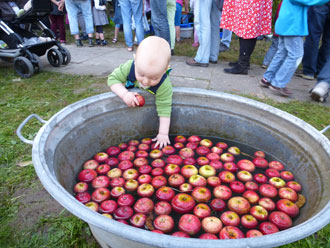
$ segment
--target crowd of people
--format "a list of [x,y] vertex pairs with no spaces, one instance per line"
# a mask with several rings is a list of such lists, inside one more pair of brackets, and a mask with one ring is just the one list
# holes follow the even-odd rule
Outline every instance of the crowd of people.
[[[190,0],[190,12],[194,12],[194,40],[191,46],[198,47],[195,57],[189,59],[185,62],[191,66],[209,67],[209,63],[216,64],[220,53],[230,49],[232,33],[239,37],[239,52],[237,61],[229,63],[229,68],[224,69],[224,73],[247,75],[250,67],[250,59],[259,37],[273,33],[272,44],[265,56],[262,66],[266,70],[260,82],[261,86],[267,88],[283,96],[289,96],[293,93],[286,87],[295,73],[307,80],[319,80],[311,91],[312,99],[323,102],[328,95],[330,88],[329,68],[330,52],[330,5],[329,0],[284,0],[277,5],[271,0],[245,0],[241,1],[229,0]],[[150,17],[154,35],[165,39],[170,46],[173,56],[175,44],[181,42],[180,31],[181,15],[189,13],[189,0],[168,0],[164,1],[146,0],[113,0],[112,2],[115,7],[114,21],[115,25],[115,34],[112,40],[113,44],[117,42],[120,25],[123,25],[125,41],[128,51],[134,51],[134,44],[138,45],[145,39],[145,30],[150,28],[147,22]],[[106,9],[107,5],[106,0],[52,0],[55,10],[50,14],[51,27],[58,35],[59,42],[66,42],[64,25],[66,12],[71,33],[74,37],[77,46],[83,46],[82,39],[87,39],[89,46],[108,44],[104,37],[103,26],[109,23]],[[303,67],[302,72],[298,73],[296,71],[302,60]],[[275,7],[277,8],[275,19],[272,14]],[[220,38],[220,27],[222,31],[222,38]],[[82,21],[85,25],[79,25]],[[85,35],[81,36],[81,30]]]

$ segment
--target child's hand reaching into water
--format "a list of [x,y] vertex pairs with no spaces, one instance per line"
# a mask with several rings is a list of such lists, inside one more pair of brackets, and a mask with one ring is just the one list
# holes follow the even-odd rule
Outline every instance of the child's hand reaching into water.
[[156,143],[155,148],[160,149],[161,149],[167,145],[171,144],[170,143],[169,137],[168,135],[159,133],[153,140],[152,138],[152,141],[156,141]]

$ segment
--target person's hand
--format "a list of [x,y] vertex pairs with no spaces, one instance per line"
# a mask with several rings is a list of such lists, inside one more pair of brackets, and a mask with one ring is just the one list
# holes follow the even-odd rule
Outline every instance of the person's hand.
[[130,107],[134,107],[138,106],[138,101],[135,96],[135,95],[139,94],[135,92],[130,92],[128,91],[123,94],[122,99],[125,103],[126,105]]
[[64,1],[60,1],[62,2],[59,2],[58,6],[58,10],[61,11],[63,11],[64,7],[64,3],[65,5]]
[[160,133],[153,139],[152,140],[152,141],[156,141],[155,148],[161,149],[167,145],[171,144],[170,143],[169,136],[165,134],[160,134]]

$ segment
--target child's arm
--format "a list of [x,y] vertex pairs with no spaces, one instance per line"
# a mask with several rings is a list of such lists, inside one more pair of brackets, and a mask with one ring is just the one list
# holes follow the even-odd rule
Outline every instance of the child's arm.
[[123,100],[127,106],[132,107],[138,106],[139,105],[138,101],[135,96],[135,95],[139,93],[134,92],[130,92],[120,83],[116,83],[118,84],[113,84],[110,88],[113,92]]
[[161,117],[160,115],[159,120],[159,131],[157,136],[152,140],[157,142],[155,147],[158,147],[159,145],[159,149],[166,146],[166,145],[170,144],[169,135],[168,137],[169,132],[170,122],[170,117]]

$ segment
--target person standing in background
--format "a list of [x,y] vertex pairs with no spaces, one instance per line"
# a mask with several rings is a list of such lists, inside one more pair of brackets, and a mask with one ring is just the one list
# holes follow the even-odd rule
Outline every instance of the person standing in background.
[[103,31],[103,26],[109,24],[108,15],[107,17],[106,10],[106,0],[94,0],[93,13],[93,17],[94,23],[96,30],[95,35],[95,39],[96,45],[100,45],[104,46],[108,44],[108,43],[105,39]]
[[49,16],[51,24],[51,29],[54,33],[56,35],[56,39],[57,39],[62,43],[66,43],[66,34],[64,22],[64,17],[66,13],[65,6],[65,1],[63,0],[52,0],[52,3],[53,9]]
[[167,0],[167,16],[169,25],[170,37],[171,45],[170,43],[171,51],[171,55],[174,55],[175,39],[175,28],[174,23],[175,17],[176,5],[176,1],[174,0]]
[[118,34],[120,29],[120,25],[124,24],[123,23],[122,17],[121,14],[121,8],[119,2],[119,0],[114,0],[114,10],[115,8],[114,20],[113,20],[115,24],[114,37],[112,40],[112,43],[117,43],[118,39]]
[[154,34],[159,37],[164,38],[171,46],[171,41],[170,34],[169,25],[167,17],[167,1],[165,0],[150,0],[151,14],[151,22],[154,30]]
[[189,10],[189,0],[181,0],[176,0],[176,4],[175,21],[175,25],[176,37],[176,41],[179,42],[181,41],[180,31],[180,27],[182,14],[182,9],[183,1],[184,1],[185,5],[185,9],[184,13],[187,14],[188,14]]

